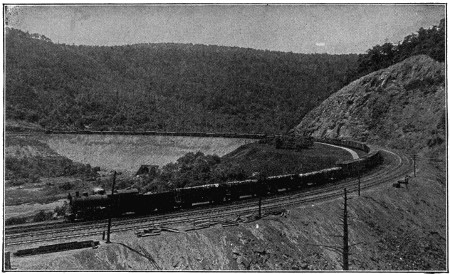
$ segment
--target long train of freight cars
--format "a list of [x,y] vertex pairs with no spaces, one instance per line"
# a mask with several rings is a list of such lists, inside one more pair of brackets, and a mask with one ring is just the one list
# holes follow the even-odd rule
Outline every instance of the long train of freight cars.
[[[69,194],[70,210],[67,217],[70,221],[106,218],[110,207],[114,216],[120,216],[126,214],[148,214],[173,210],[183,208],[189,208],[198,204],[206,203],[217,204],[238,200],[246,197],[260,195],[269,195],[284,191],[296,190],[330,183],[346,177],[355,176],[377,165],[382,162],[382,157],[379,151],[369,153],[357,160],[338,162],[335,167],[302,174],[288,174],[268,177],[262,180],[252,179],[229,182],[221,184],[211,184],[177,189],[165,192],[140,194],[136,189],[120,191],[115,192],[114,195],[108,194],[101,190],[92,195],[76,193],[74,197]],[[316,140],[368,151],[370,149],[364,144],[351,141],[344,141]]]

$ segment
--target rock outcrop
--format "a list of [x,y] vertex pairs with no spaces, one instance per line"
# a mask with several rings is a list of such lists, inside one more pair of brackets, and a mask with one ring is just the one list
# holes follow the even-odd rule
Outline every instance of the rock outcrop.
[[443,144],[445,137],[445,63],[440,63],[425,55],[411,57],[388,68],[371,73],[351,83],[334,94],[305,116],[301,123],[294,129],[297,134],[307,133],[315,137],[348,138],[416,152],[425,148],[431,148]]

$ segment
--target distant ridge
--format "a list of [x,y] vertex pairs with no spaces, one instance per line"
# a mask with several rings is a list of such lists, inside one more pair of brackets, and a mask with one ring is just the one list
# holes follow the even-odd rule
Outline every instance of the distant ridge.
[[6,116],[8,120],[21,120],[37,124],[46,129],[77,130],[87,129],[125,131],[142,130],[167,131],[237,132],[277,134],[286,131],[296,125],[307,112],[344,85],[347,80],[346,70],[356,64],[357,55],[300,54],[208,45],[172,44],[143,44],[120,46],[76,46],[54,43],[43,35],[26,33],[16,29],[8,29],[5,36],[6,62]]

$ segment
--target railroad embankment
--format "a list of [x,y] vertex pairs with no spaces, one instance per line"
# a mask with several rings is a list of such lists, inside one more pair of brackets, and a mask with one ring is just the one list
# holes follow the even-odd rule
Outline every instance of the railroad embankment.
[[[270,215],[260,220],[227,227],[218,225],[203,229],[178,233],[165,231],[156,236],[137,238],[133,231],[112,235],[112,244],[101,244],[99,248],[64,252],[56,254],[45,254],[37,257],[12,258],[12,264],[19,269],[52,270],[232,270],[340,270],[341,256],[330,247],[342,247],[342,238],[335,235],[342,235],[341,215],[342,199],[327,202],[305,205],[290,209],[281,215]],[[445,196],[440,194],[445,191],[445,186],[437,182],[430,177],[434,170],[427,170],[428,166],[420,164],[417,178],[411,179],[408,188],[394,188],[384,185],[379,188],[363,192],[359,198],[355,193],[349,195],[349,244],[357,244],[351,248],[350,269],[367,270],[445,270],[445,249],[446,225],[445,218],[441,218],[445,213]],[[184,227],[173,227],[182,230]]]

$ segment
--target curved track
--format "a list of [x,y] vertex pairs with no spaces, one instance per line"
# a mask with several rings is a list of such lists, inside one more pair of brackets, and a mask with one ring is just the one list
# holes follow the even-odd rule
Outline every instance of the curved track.
[[[234,202],[229,204],[214,206],[204,206],[189,210],[182,210],[161,215],[144,216],[137,216],[125,218],[116,218],[113,222],[112,233],[121,231],[141,229],[147,227],[151,227],[157,224],[162,227],[180,224],[189,224],[195,222],[209,222],[209,224],[226,223],[240,218],[246,220],[245,216],[256,214],[258,206],[258,198],[252,198]],[[66,240],[102,234],[106,230],[107,220],[77,223],[68,223],[58,222],[6,228],[5,246],[15,246],[30,245],[36,243],[56,241],[60,239]],[[358,191],[358,179],[350,178],[329,185],[264,197],[262,209],[267,214],[284,210],[289,207],[335,199],[342,197],[342,191],[345,187],[348,192]],[[361,190],[392,182],[411,172],[412,166],[412,160],[406,155],[396,151],[381,149],[385,163],[365,174],[361,179]]]
[[352,149],[345,147],[335,145],[326,143],[319,142],[315,142],[323,145],[327,145],[328,146],[340,148],[347,151],[348,152],[349,152],[354,160],[359,159],[359,155]]

